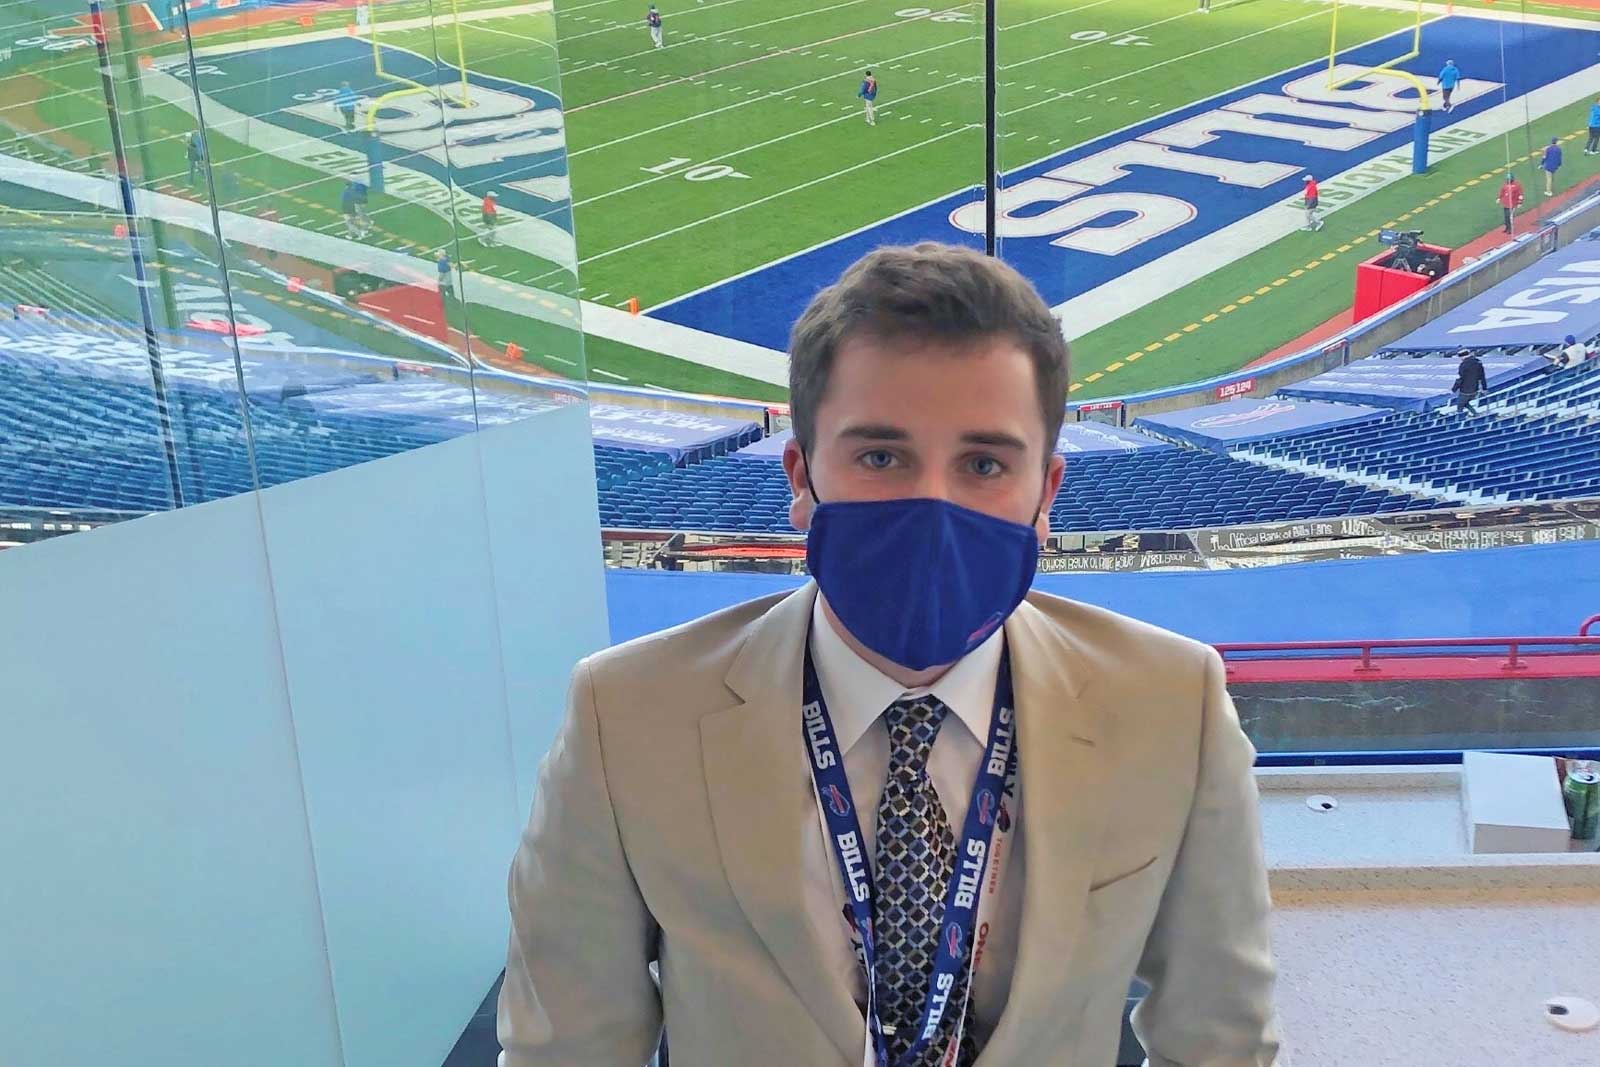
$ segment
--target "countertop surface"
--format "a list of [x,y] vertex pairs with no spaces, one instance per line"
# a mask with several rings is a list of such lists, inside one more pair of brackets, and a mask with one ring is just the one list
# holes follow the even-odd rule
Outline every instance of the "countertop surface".
[[[1590,948],[1600,940],[1600,852],[1577,842],[1567,854],[1469,855],[1459,799],[1459,767],[1259,770],[1264,837],[1274,904],[1273,946],[1279,972],[1277,1007],[1283,1048],[1278,1067],[1577,1067],[1600,1064],[1600,1030],[1566,1033],[1548,1022],[1544,1002],[1553,997],[1581,997],[1600,1005],[1600,974]],[[1327,795],[1339,802],[1333,811],[1312,810],[1306,798]]]

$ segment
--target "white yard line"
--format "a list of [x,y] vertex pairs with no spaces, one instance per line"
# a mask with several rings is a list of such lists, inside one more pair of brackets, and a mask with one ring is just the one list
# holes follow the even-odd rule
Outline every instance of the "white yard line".
[[[500,8],[467,11],[454,18],[421,17],[377,24],[380,32],[397,32],[416,29],[446,29],[456,23],[472,23],[526,15],[551,13],[553,5],[549,0]],[[194,55],[198,58],[295,45],[316,41],[339,39],[350,36],[345,29],[329,29],[265,38],[259,38],[195,48]],[[370,36],[360,36],[356,39],[370,40]]]
[[894,157],[924,147],[975,127],[968,125],[941,133],[899,149],[799,184],[755,200],[605,251],[579,259],[580,266],[660,239],[777,199]]
[[[714,115],[755,104],[777,97],[783,97],[809,87],[836,80],[841,75],[834,73],[771,91],[762,97],[745,100],[694,114],[604,142],[569,152],[569,158],[610,147],[657,133],[686,123],[697,122]],[[948,47],[952,42],[947,42],[878,61],[886,68],[896,62]],[[808,98],[801,101],[805,106],[814,103],[814,98]],[[711,88],[721,88],[719,84]]]
[[[1510,2],[1511,10],[1500,11],[1489,8],[1456,7],[1442,3],[1424,2],[1421,6],[1425,14],[1436,17],[1453,16],[1519,24],[1525,22],[1555,27],[1591,30],[1600,30],[1600,21],[1553,15],[1530,14],[1524,17],[1517,3]],[[1344,6],[1359,6],[1414,14],[1418,6],[1414,0],[1340,0]],[[1311,0],[1328,5],[1331,0]]]
[[[568,114],[576,113],[590,108],[601,106],[658,89],[701,79],[726,71],[798,52],[806,48],[906,25],[913,20],[897,19],[891,22],[854,31],[820,42],[815,42],[770,52],[738,62],[675,78],[567,109]],[[566,72],[565,77],[593,68],[589,67]],[[593,66],[603,66],[608,64],[600,63]],[[852,4],[859,0],[847,0]]]
[[747,377],[773,385],[786,386],[788,382],[788,359],[786,353],[705,332],[645,315],[637,315],[602,304],[585,301],[582,306],[583,325],[586,333],[665,355],[694,364]]
[[[760,142],[709,158],[701,165],[721,163],[752,151],[844,121],[862,121],[861,113],[852,108],[848,113]],[[621,193],[629,192],[653,183],[678,177],[675,173],[667,173],[573,202],[574,208],[588,205]],[[889,108],[924,95],[942,90],[961,83],[946,82],[898,99],[892,104],[879,109],[880,114]]]
[[[998,65],[997,69],[1001,71],[1016,69],[1041,60],[1052,58],[1083,48],[1103,44],[1104,38],[1075,44],[1050,52],[1026,58],[1013,63]],[[1196,15],[1197,11],[1190,9],[1174,15],[1118,32],[1124,34],[1140,32]],[[1219,9],[1227,4],[1218,4],[1215,9]],[[1231,0],[1233,4],[1243,0]],[[1236,43],[1230,40],[1224,44]]]
[[1009,117],[1043,105],[1061,101],[1077,93],[1102,87],[1128,78],[1133,77],[1222,48],[1231,47],[1241,42],[1313,19],[1327,17],[1328,11],[1318,11],[1301,17],[1272,25],[1257,31],[1162,60],[1138,69],[1117,75],[1092,84],[1061,92],[1030,104],[1001,113],[1001,117]]
[[[603,28],[574,34],[562,34],[558,38],[562,44],[587,37],[619,30],[646,30],[647,26],[643,15],[632,21],[613,21]],[[675,12],[671,22],[663,21],[664,33],[677,24],[678,19],[690,16],[703,14],[720,7],[746,2],[748,0],[722,0],[718,3],[698,6],[690,10]],[[661,50],[651,48],[623,56],[618,59],[631,58],[669,49],[674,45],[666,44]],[[677,34],[688,39],[701,40],[709,38],[693,34]],[[728,30],[711,36],[718,36],[736,31]],[[577,69],[565,73],[577,73]]]
[[474,25],[470,27],[474,32],[494,34],[509,37],[527,44],[537,45],[549,49],[553,52],[558,52],[556,44],[542,39],[487,25]]

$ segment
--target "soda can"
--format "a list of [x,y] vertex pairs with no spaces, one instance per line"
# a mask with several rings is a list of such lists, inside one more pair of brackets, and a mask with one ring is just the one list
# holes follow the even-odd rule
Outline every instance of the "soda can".
[[1600,774],[1590,769],[1569,770],[1563,785],[1563,795],[1567,813],[1572,830],[1571,837],[1576,840],[1594,840],[1600,831]]

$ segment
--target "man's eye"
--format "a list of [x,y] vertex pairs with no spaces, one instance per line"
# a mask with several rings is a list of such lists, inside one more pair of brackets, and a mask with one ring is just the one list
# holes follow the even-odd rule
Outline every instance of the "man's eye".
[[987,456],[980,456],[973,459],[971,466],[974,473],[984,478],[996,476],[1004,471],[1004,466],[995,458]]
[[894,464],[894,456],[889,452],[881,450],[875,450],[863,454],[862,460],[868,467],[878,470],[886,469]]

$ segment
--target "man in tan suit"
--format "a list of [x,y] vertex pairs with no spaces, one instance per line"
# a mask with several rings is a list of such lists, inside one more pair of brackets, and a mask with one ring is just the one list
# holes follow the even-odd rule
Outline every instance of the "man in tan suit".
[[1135,974],[1151,988],[1132,1018],[1151,1067],[1270,1067],[1276,1056],[1267,896],[1251,744],[1240,728],[1216,653],[1201,644],[1101,610],[1027,591],[1064,465],[1054,452],[1068,379],[1066,344],[1042,300],[1010,267],[967,250],[925,245],[873,252],[814,300],[791,338],[791,403],[796,434],[784,457],[814,582],[594,655],[576,667],[567,720],[543,765],[538,796],[510,877],[512,939],[498,1015],[503,1067],[640,1067],[667,1028],[674,1067],[970,1067],[1113,1067],[1126,995]]

